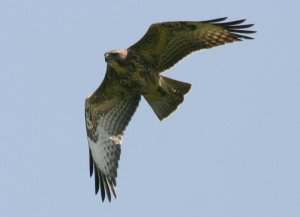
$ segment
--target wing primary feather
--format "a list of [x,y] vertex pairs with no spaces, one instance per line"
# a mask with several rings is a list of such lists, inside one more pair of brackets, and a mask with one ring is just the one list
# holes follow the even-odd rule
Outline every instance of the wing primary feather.
[[214,23],[223,21],[227,19],[227,17],[221,17],[223,18],[219,18],[210,20],[200,21],[203,23]]
[[249,34],[256,33],[256,31],[249,30],[245,30],[233,29],[234,30],[230,29],[230,32],[243,33]]
[[[99,177],[100,183],[101,193],[102,203],[104,201],[105,197],[104,183],[103,178],[101,171],[100,172],[97,168],[96,170]],[[95,167],[96,169],[96,165],[94,165]]]
[[[89,164],[90,174],[90,178],[93,174],[93,164],[94,164],[91,151],[89,147]],[[96,174],[95,175],[96,177]]]
[[239,20],[229,22],[219,23],[218,24],[218,25],[225,26],[232,26],[240,24],[246,21],[246,19],[243,19]]
[[255,25],[253,24],[247,24],[243,25],[239,25],[233,26],[228,27],[228,29],[242,29],[249,28]]
[[109,200],[110,203],[111,201],[111,196],[109,187],[107,182],[107,178],[103,175],[104,184],[107,196],[108,200]]
[[110,188],[115,198],[117,197],[114,185],[112,181],[110,179],[109,182]]
[[98,173],[95,172],[95,194],[97,194],[99,190],[99,178]]
[[245,39],[250,39],[248,40],[254,39],[254,38],[247,36],[233,33],[231,34],[238,38],[238,40]]

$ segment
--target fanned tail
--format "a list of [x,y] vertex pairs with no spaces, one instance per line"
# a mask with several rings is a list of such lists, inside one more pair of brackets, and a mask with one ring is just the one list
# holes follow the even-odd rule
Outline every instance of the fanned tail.
[[181,104],[182,103],[184,99],[184,95],[188,93],[191,87],[191,84],[179,81],[162,76],[160,76],[160,81],[159,88],[154,92],[153,93],[144,95],[145,98],[157,116],[160,120],[164,119],[177,109],[180,103]]

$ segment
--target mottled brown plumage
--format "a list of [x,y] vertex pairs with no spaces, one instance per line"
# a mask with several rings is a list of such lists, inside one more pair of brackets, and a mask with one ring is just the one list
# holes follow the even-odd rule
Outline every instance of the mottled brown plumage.
[[116,198],[116,190],[115,192],[118,163],[120,157],[122,136],[124,131],[135,111],[142,96],[145,98],[159,119],[162,120],[176,110],[180,103],[184,101],[184,96],[191,88],[190,84],[174,80],[160,75],[160,73],[168,69],[173,66],[184,57],[195,51],[246,39],[253,39],[243,34],[252,34],[256,31],[246,30],[254,24],[241,24],[246,20],[241,20],[230,22],[223,22],[226,18],[198,22],[185,22],[183,21],[158,23],[151,25],[145,35],[135,44],[125,50],[113,50],[105,54],[105,60],[107,63],[107,69],[105,77],[99,88],[90,96],[86,100],[85,106],[86,124],[90,154],[90,176],[95,172],[95,189],[97,193],[100,187],[103,202],[106,194],[110,202],[112,193]]

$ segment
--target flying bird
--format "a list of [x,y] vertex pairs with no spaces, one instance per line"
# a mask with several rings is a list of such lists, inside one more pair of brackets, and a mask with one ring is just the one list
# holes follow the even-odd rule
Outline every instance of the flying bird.
[[126,49],[122,50],[113,50],[104,54],[107,68],[104,80],[95,92],[86,99],[85,104],[85,115],[89,149],[90,169],[90,177],[94,171],[95,183],[95,193],[97,194],[100,188],[102,201],[104,201],[106,195],[110,202],[112,195],[116,198],[116,182],[118,163],[120,158],[122,137],[125,129],[138,106],[142,95],[151,107],[159,120],[162,120],[170,115],[184,101],[184,95],[188,93],[191,87],[191,84],[179,81],[162,76],[161,73],[175,65],[179,61],[193,52],[245,39],[254,39],[246,35],[256,32],[248,29],[255,24],[244,24],[245,19],[228,22],[224,22],[227,18],[216,19],[198,22],[192,21],[165,22],[152,24],[144,36],[138,42]]

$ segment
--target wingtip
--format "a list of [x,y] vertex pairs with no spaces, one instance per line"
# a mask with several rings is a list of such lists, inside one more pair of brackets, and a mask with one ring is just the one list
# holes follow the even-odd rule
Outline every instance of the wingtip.
[[251,27],[255,25],[253,24],[242,24],[247,20],[245,19],[241,19],[235,21],[218,23],[217,25],[218,25],[226,29],[230,32],[231,32],[233,36],[237,37],[237,39],[241,40],[245,39],[248,40],[252,40],[255,38],[245,35],[246,34],[253,34],[257,32],[253,30],[247,30]]
[[101,201],[104,202],[106,197],[110,203],[112,199],[112,194],[114,198],[117,199],[117,195],[115,185],[116,187],[116,182],[115,178],[111,179],[108,177],[106,177],[94,164],[95,170],[95,195],[97,195],[100,189],[101,199]]
[[104,196],[102,193],[101,195],[101,199],[103,203],[105,199],[105,193]]

